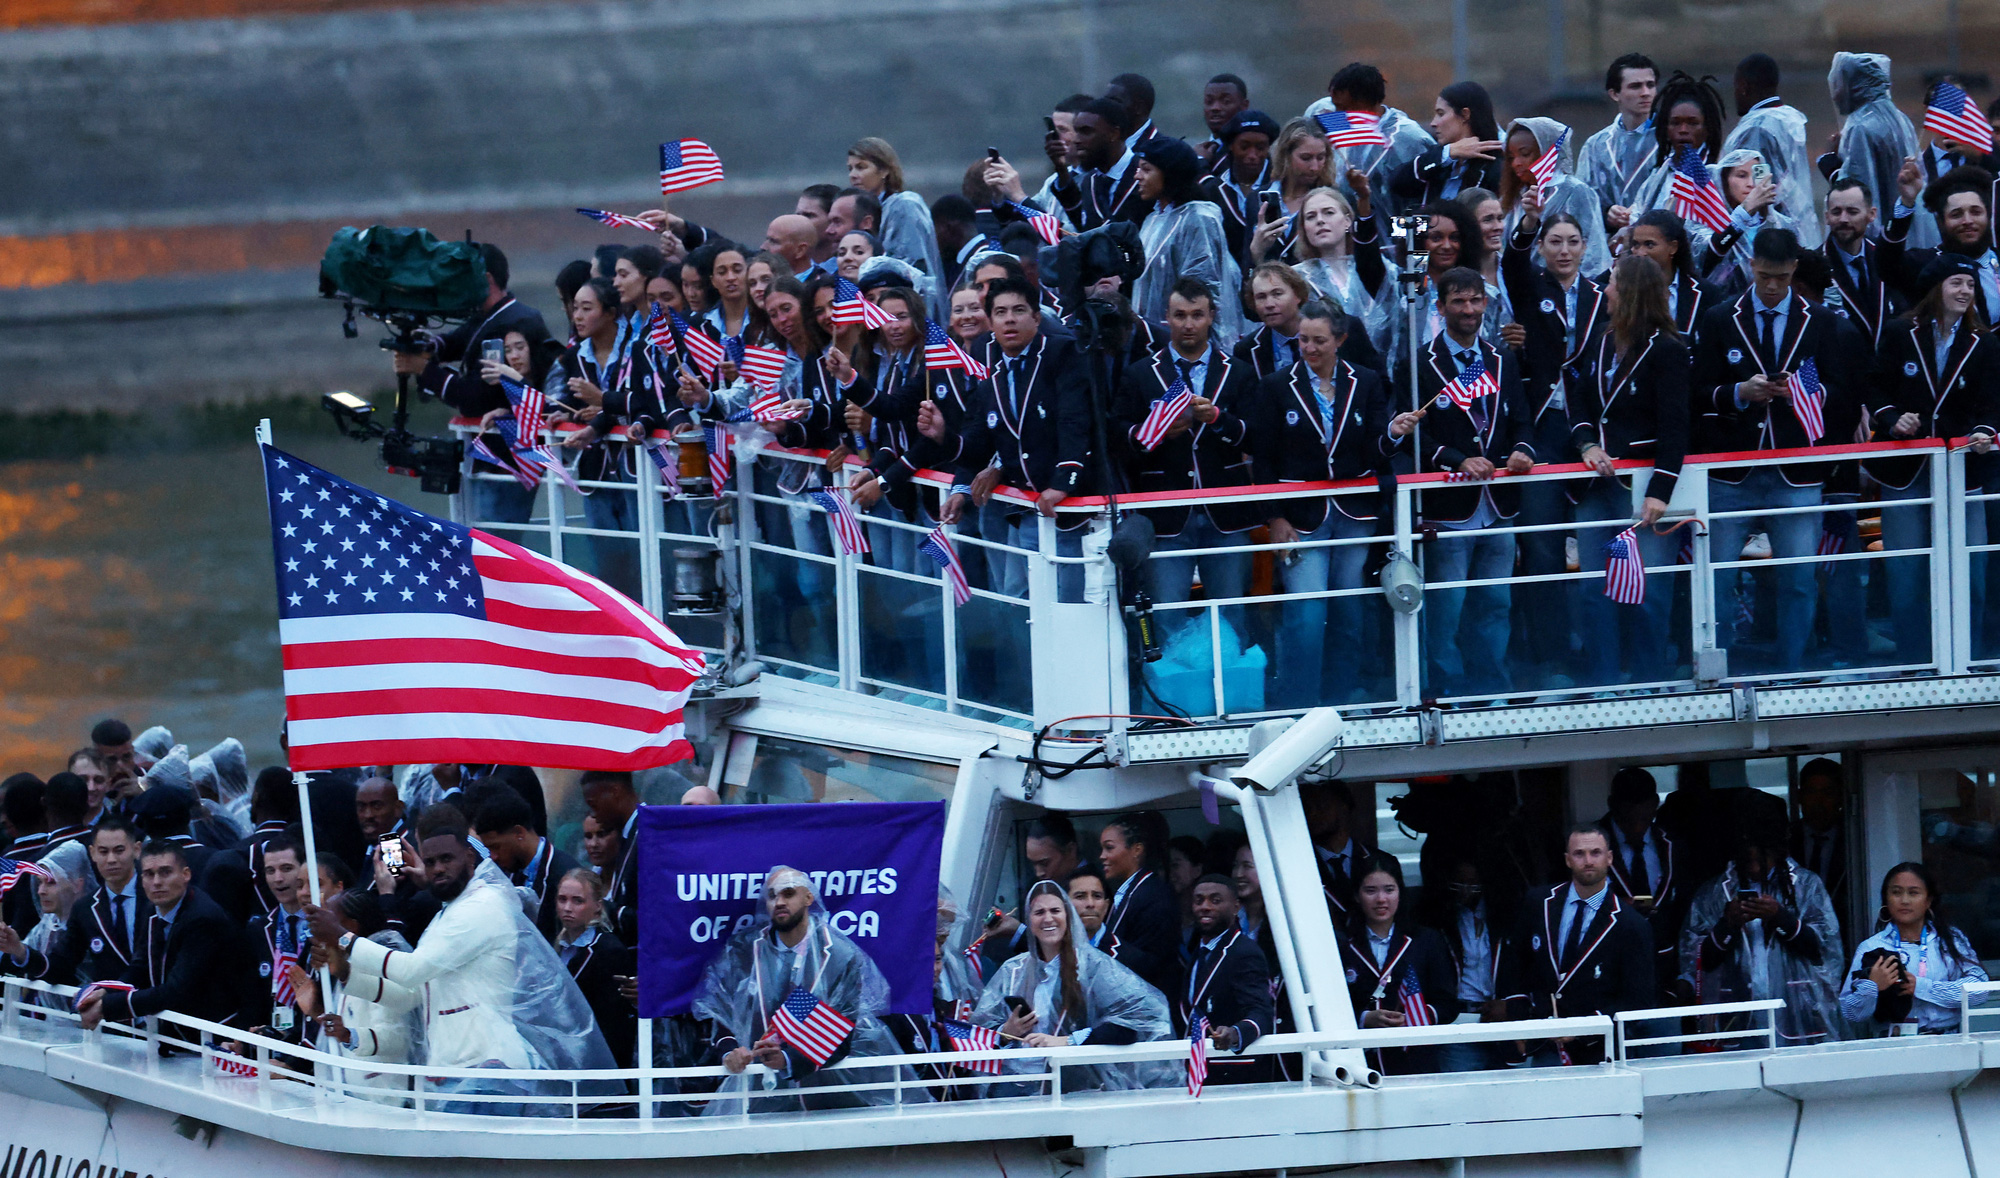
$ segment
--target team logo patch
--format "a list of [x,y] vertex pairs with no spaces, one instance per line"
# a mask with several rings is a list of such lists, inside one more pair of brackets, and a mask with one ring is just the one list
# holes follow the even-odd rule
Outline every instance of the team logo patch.
[[987,424],[988,428],[997,428],[999,421],[999,416],[997,411],[989,411],[987,418]]
[[1299,421],[1299,415],[1296,410],[1286,412],[1286,421],[1288,425],[1296,425]]
[[1743,357],[1743,353],[1741,349],[1735,348],[1731,348],[1727,353],[1727,360],[1733,364],[1742,362]]
[[93,938],[90,942],[90,949],[92,953],[100,953],[105,949],[105,944],[102,938]]
[[1355,969],[1350,968],[1345,971],[1346,977],[1346,981],[1351,985],[1356,983],[1358,979],[1358,974]]
[[1541,301],[1540,308],[1543,313],[1554,313],[1556,307],[1553,299],[1545,299]]
[[1448,408],[1451,403],[1448,394],[1440,393],[1434,403],[1434,408],[1441,410]]
[[271,976],[272,970],[272,965],[268,962],[264,962],[259,964],[259,973],[261,977],[267,978]]
[[1906,377],[1913,377],[1917,375],[1919,370],[1918,364],[1914,361],[1909,361],[1904,365],[1903,372]]
[[1531,948],[1538,951],[1542,946],[1542,938],[1537,934],[1531,937]]

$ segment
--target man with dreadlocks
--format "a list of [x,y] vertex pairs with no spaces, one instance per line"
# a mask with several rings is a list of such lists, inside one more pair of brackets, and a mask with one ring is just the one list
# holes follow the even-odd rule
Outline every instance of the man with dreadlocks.
[[[1682,71],[1675,71],[1660,89],[1654,108],[1655,148],[1652,173],[1643,184],[1633,207],[1635,216],[1648,210],[1674,210],[1673,178],[1675,158],[1683,148],[1692,148],[1705,166],[1715,170],[1721,158],[1726,115],[1714,78],[1697,79]],[[1707,249],[1710,230],[1697,224],[1687,226],[1697,257]]]

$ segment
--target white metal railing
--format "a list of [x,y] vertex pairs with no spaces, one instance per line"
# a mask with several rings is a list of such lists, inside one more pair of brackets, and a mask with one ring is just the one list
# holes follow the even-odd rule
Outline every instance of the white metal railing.
[[[1157,616],[1204,625],[1208,710],[1187,709],[1192,719],[1253,719],[1321,704],[1363,708],[1577,699],[1608,692],[1686,690],[1823,675],[1959,674],[2000,664],[2000,656],[1975,647],[1974,563],[2000,544],[1967,545],[1966,513],[2000,497],[1967,487],[1963,445],[1924,438],[1906,442],[1692,457],[1685,465],[1662,528],[1677,526],[1686,539],[1682,562],[1647,566],[1648,602],[1669,624],[1666,677],[1593,679],[1576,663],[1567,683],[1525,683],[1459,694],[1436,680],[1425,612],[1394,613],[1376,584],[1153,604]],[[958,610],[928,562],[896,569],[882,556],[849,556],[828,540],[824,509],[807,497],[777,493],[772,472],[801,464],[824,468],[825,454],[777,447],[762,436],[733,438],[732,480],[706,534],[668,531],[661,522],[674,500],[649,461],[637,461],[638,530],[617,533],[574,526],[561,488],[549,479],[549,511],[529,525],[493,525],[543,533],[556,553],[568,537],[628,539],[639,546],[647,607],[663,601],[661,543],[722,550],[740,613],[741,656],[850,690],[903,694],[910,702],[1017,723],[1073,715],[1151,711],[1143,686],[1124,673],[1128,626],[1108,587],[1113,583],[1101,497],[1074,497],[1057,510],[1065,520],[1097,516],[1061,540],[1054,520],[1039,519],[1033,551],[959,527],[954,540],[965,563],[1018,561],[1027,570],[1025,596],[975,584],[973,602]],[[1924,564],[1914,583],[1929,594],[1928,635],[1900,636],[1908,655],[1837,668],[1810,649],[1801,666],[1749,665],[1740,634],[1734,651],[1724,652],[1717,581],[1801,566],[1827,577],[1829,609],[1838,599],[1832,581],[1885,570],[1895,560]],[[1365,636],[1384,636],[1376,673],[1311,700],[1232,698],[1226,634],[1250,641],[1229,618],[1315,600],[1360,610]],[[1917,498],[1724,511],[1711,506],[1714,472],[1818,465],[1888,457],[1929,460]],[[1922,514],[1930,542],[1902,550],[1821,552],[1754,559],[1711,551],[1711,524],[1750,517],[1878,515],[1885,510]],[[1314,541],[1153,552],[1151,560],[1383,546],[1426,566],[1452,534],[1422,520],[1425,496],[1483,485],[1434,474],[1399,478],[1379,533]],[[1119,496],[1122,510],[1266,503],[1273,514],[1290,499],[1371,503],[1378,490],[1373,480]],[[1431,578],[1424,595],[1481,590],[1562,594],[1578,605],[1603,594],[1602,573],[1582,570],[1445,581]],[[1481,534],[1514,537],[1607,533],[1635,520],[1650,466],[1624,461],[1632,515],[1623,520],[1506,522]],[[1593,485],[1596,471],[1573,463],[1490,479],[1495,489],[1556,483],[1572,490]],[[870,514],[861,516],[864,531],[912,545],[930,525]],[[1066,665],[1082,649],[1105,654],[1112,673],[1073,682],[1042,670]],[[1032,497],[1004,487],[994,497],[1009,508],[1032,514]],[[716,502],[698,479],[684,498],[705,510]],[[1279,642],[1305,640],[1278,623],[1258,630]],[[949,477],[921,471],[916,484],[943,492]],[[771,536],[768,526],[797,517],[805,526]],[[1082,594],[1063,579],[1084,572]],[[1081,556],[1063,544],[1082,533]],[[1287,686],[1267,672],[1263,681],[1283,693]],[[592,485],[632,491],[629,483]]]
[[[1615,1058],[1621,1062],[1628,1060],[1633,1049],[1672,1045],[1678,1048],[1693,1043],[1724,1043],[1762,1038],[1767,1051],[1778,1048],[1777,1013],[1786,1006],[1781,998],[1711,1004],[1695,1007],[1673,1007],[1619,1012],[1614,1016],[1617,1027]],[[1697,1021],[1697,1031],[1689,1033],[1633,1037],[1633,1025],[1692,1018]],[[1764,1025],[1724,1029],[1720,1026],[1704,1029],[1699,1025],[1711,1019],[1757,1013],[1765,1014]]]
[[[2000,981],[1968,982],[1961,983],[1959,1034],[1969,1038],[1973,1033],[1972,1020],[1976,1017],[2000,1017],[2000,1003],[1987,1003],[1986,997],[2000,993]],[[1974,997],[1980,997],[1980,1005],[1974,1005]]]

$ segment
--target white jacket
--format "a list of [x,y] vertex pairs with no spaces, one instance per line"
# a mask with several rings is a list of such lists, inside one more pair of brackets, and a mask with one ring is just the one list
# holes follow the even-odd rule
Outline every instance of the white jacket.
[[371,941],[358,940],[351,946],[349,994],[392,1011],[415,1004],[421,1011],[427,1048],[425,1063],[440,1067],[474,1067],[494,1062],[513,1070],[534,1067],[531,1052],[514,1027],[516,900],[510,889],[475,883],[448,904],[427,927],[413,952],[395,952]]

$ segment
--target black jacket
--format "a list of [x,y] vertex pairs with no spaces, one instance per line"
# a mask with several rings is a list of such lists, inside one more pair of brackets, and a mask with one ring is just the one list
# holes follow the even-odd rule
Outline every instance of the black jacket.
[[549,846],[550,854],[537,873],[518,882],[516,887],[526,887],[540,897],[536,926],[544,937],[552,941],[561,929],[556,910],[556,898],[559,884],[564,875],[581,865],[575,858],[557,848],[550,841]]
[[1182,980],[1180,905],[1167,879],[1156,871],[1143,870],[1104,920],[1108,936],[1116,936],[1117,944],[1111,955],[1164,995],[1175,995]]
[[1592,445],[1601,446],[1612,459],[1647,459],[1654,464],[1644,495],[1669,502],[1688,450],[1690,370],[1687,347],[1680,339],[1657,332],[1620,364],[1612,332],[1602,332],[1593,348],[1568,373],[1572,440],[1579,454]]
[[[1867,408],[1874,441],[1892,441],[1891,430],[1902,413],[1916,413],[1922,420],[1914,437],[1963,438],[1978,429],[1993,434],[2000,419],[2000,345],[1989,335],[1976,337],[1963,321],[1955,334],[1945,370],[1938,371],[1935,353],[1935,330],[1932,324],[1899,319],[1885,331],[1883,379]],[[1905,489],[1919,476],[1923,466],[1921,458],[1868,460],[1865,464],[1870,474],[1887,487]]]
[[[1213,424],[1194,420],[1190,429],[1179,435],[1166,437],[1152,451],[1142,449],[1136,437],[1151,408],[1180,378],[1176,352],[1163,352],[1148,364],[1127,367],[1110,418],[1109,431],[1124,445],[1129,489],[1137,494],[1249,486],[1252,480],[1252,461],[1247,450],[1247,415],[1253,412],[1258,388],[1247,366],[1212,347],[1207,356],[1202,387],[1193,391],[1213,402],[1221,415]],[[1255,504],[1227,503],[1206,508],[1218,528],[1225,532],[1241,532],[1264,522]],[[1145,510],[1159,536],[1177,536],[1190,519],[1191,507],[1177,506]]]
[[[1272,979],[1264,951],[1252,937],[1233,927],[1226,930],[1214,948],[1204,951],[1199,932],[1191,935],[1186,949],[1192,963],[1187,982],[1174,997],[1175,1030],[1185,1037],[1192,1015],[1198,1011],[1211,1027],[1234,1026],[1238,1036],[1238,1053],[1275,1028]],[[1248,1083],[1270,1078],[1270,1057],[1246,1057],[1231,1052],[1210,1052],[1210,1083]]]
[[636,952],[628,947],[612,932],[601,929],[598,937],[573,955],[565,965],[592,1011],[596,1023],[619,1066],[628,1068],[636,1065],[637,1011],[620,991],[616,978],[636,976]]
[[[1357,1024],[1368,1010],[1401,1011],[1408,1018],[1417,1002],[1425,1008],[1422,1020],[1434,1025],[1451,1024],[1458,1016],[1457,971],[1445,939],[1433,929],[1398,922],[1392,931],[1383,964],[1378,965],[1371,950],[1366,927],[1357,921],[1344,930],[1340,939],[1343,963]],[[1402,1074],[1433,1070],[1434,1048],[1388,1048],[1379,1052],[1382,1070]]]
[[[1259,324],[1256,328],[1238,340],[1232,353],[1235,358],[1248,364],[1259,381],[1290,364],[1278,364],[1275,352],[1275,333],[1268,325]],[[1358,318],[1350,316],[1348,333],[1340,347],[1339,355],[1341,360],[1372,371],[1386,383],[1389,373],[1388,364]],[[1297,362],[1299,355],[1295,343],[1290,349],[1292,363]]]
[[[1853,387],[1842,367],[1842,351],[1837,344],[1834,315],[1793,294],[1787,307],[1783,338],[1777,341],[1775,354],[1766,355],[1759,341],[1755,292],[1746,292],[1733,302],[1713,307],[1705,314],[1695,353],[1691,403],[1699,412],[1695,448],[1706,453],[1802,448],[1839,441],[1831,432],[1835,422],[1852,420]],[[1797,373],[1809,359],[1813,361],[1824,391],[1822,432],[1810,437],[1789,396],[1778,396],[1766,402],[1739,407],[1736,401],[1736,384],[1753,376]],[[1779,466],[1780,475],[1794,486],[1816,485],[1826,478],[1826,466],[1816,463]],[[1729,483],[1741,482],[1751,470],[1750,466],[1712,470],[1710,478]]]
[[1066,169],[1059,173],[1051,193],[1080,233],[1111,221],[1128,221],[1137,225],[1152,211],[1153,203],[1137,196],[1137,155],[1128,160],[1123,174],[1115,180],[1104,174],[1079,176],[1074,170]]
[[106,1017],[120,1021],[168,1010],[216,1022],[230,1022],[241,1017],[243,997],[248,990],[240,929],[221,908],[198,889],[189,886],[170,924],[154,911],[138,932],[135,958],[120,979],[136,987],[133,991],[107,991],[103,1006]]
[[[1256,484],[1355,479],[1376,476],[1387,470],[1398,443],[1388,435],[1388,395],[1375,372],[1340,361],[1333,379],[1331,439],[1319,410],[1312,372],[1302,362],[1261,381],[1249,425]],[[1283,501],[1282,509],[1263,505],[1267,517],[1281,512],[1303,534],[1317,529],[1326,521],[1329,502],[1350,519],[1371,519],[1375,502],[1371,497],[1351,494],[1326,498],[1294,498]]]
[[[1419,472],[1454,472],[1469,458],[1482,457],[1503,468],[1516,451],[1540,462],[1532,441],[1532,414],[1523,392],[1521,363],[1512,349],[1500,349],[1480,338],[1473,341],[1486,371],[1497,377],[1495,389],[1462,409],[1444,390],[1459,377],[1459,367],[1452,354],[1457,345],[1442,332],[1419,353],[1418,380],[1419,402],[1427,410],[1420,426]],[[1459,522],[1473,517],[1483,497],[1489,497],[1500,516],[1511,517],[1518,509],[1518,487],[1489,484],[1429,488],[1422,498],[1422,514],[1426,519]],[[1473,413],[1482,412],[1484,425]]]
[[239,927],[252,915],[268,912],[276,903],[262,879],[263,849],[266,843],[287,833],[289,828],[281,820],[268,820],[260,824],[234,847],[212,855],[201,873],[194,877],[194,883],[208,897],[220,905]]
[[1254,268],[1250,260],[1249,245],[1258,225],[1262,208],[1261,189],[1269,171],[1268,165],[1249,193],[1227,180],[1230,164],[1225,151],[1214,171],[1200,179],[1197,186],[1200,198],[1216,205],[1221,212],[1228,247],[1245,274]]
[[[242,1008],[247,1025],[277,1028],[272,1018],[276,1003],[277,970],[276,951],[283,943],[282,908],[275,908],[270,914],[250,917],[241,940],[246,959],[255,975],[254,979],[246,977]],[[298,919],[296,951],[293,958],[302,968],[309,968],[308,956],[311,939],[309,925],[302,912]],[[300,1042],[307,1023],[294,1002],[293,1024],[291,1032],[282,1036]]]
[[1829,237],[1822,248],[1843,304],[1855,323],[1867,336],[1872,346],[1881,347],[1887,325],[1905,309],[1905,302],[1886,279],[1877,242],[1864,237],[1861,243],[1863,279],[1858,283],[1846,264],[1835,242]]
[[[1907,248],[1907,235],[1913,217],[1905,217],[1889,221],[1875,255],[1881,265],[1884,278],[1912,305],[1920,301],[1925,292],[1919,282],[1925,268],[1944,251],[1937,247],[1911,249]],[[1990,304],[1983,280],[1976,287],[1977,304],[1986,323],[1994,324],[2000,308]]]
[[[1446,144],[1434,144],[1400,167],[1389,178],[1389,193],[1403,200],[1418,203],[1428,203],[1445,198],[1444,189],[1452,173],[1453,160],[1448,156]],[[1500,190],[1501,160],[1463,160],[1462,177],[1457,193],[1476,186],[1496,193]]]
[[[1533,236],[1516,233],[1508,238],[1500,269],[1516,321],[1526,330],[1527,340],[1521,355],[1524,393],[1533,423],[1539,428],[1547,417],[1567,428],[1567,410],[1554,404],[1556,391],[1564,389],[1564,369],[1586,354],[1609,322],[1609,307],[1601,285],[1579,274],[1575,281],[1577,298],[1574,346],[1570,344],[1566,292],[1556,278],[1533,264],[1529,248]],[[1573,461],[1569,455],[1541,454],[1538,462]]]
[[[1649,1009],[1656,1004],[1653,932],[1647,921],[1612,888],[1603,899],[1593,919],[1582,935],[1578,951],[1571,960],[1558,962],[1561,906],[1570,900],[1570,885],[1565,883],[1527,901],[1515,930],[1515,942],[1503,968],[1503,993],[1515,1018],[1542,1018],[1613,1014],[1619,1011]],[[1571,1043],[1571,1056],[1592,1061],[1600,1049],[1595,1043]]]
[[[479,367],[484,340],[503,340],[507,333],[517,331],[523,334],[532,349],[547,349],[551,337],[541,314],[508,294],[492,311],[476,314],[442,337],[434,361],[420,377],[420,384],[465,416],[480,417],[491,409],[505,407],[509,403],[502,389],[481,379]],[[458,362],[462,376],[455,380],[449,378],[456,375],[441,366]]]
[[[1023,367],[1017,383],[1018,409],[1007,398],[1007,357],[989,338],[979,359],[988,366],[989,377],[976,382],[971,405],[954,448],[947,438],[947,456],[955,464],[957,482],[967,483],[997,455],[1003,483],[1034,494],[1049,488],[1080,495],[1091,485],[1091,415],[1084,357],[1078,352],[1074,339],[1039,332],[1017,359]],[[1070,526],[1081,526],[1084,521],[1080,516]]]
[[[71,908],[62,936],[53,943],[47,953],[28,947],[26,962],[18,966],[9,958],[0,955],[0,971],[15,973],[33,980],[63,985],[81,984],[89,981],[120,979],[136,955],[115,937],[110,894],[101,881],[92,894],[79,898]],[[153,909],[135,879],[128,931],[135,945]]]
[[1655,948],[1656,981],[1662,993],[1670,992],[1678,970],[1678,933],[1685,914],[1687,885],[1673,841],[1657,821],[1648,829],[1645,841],[1652,849],[1660,865],[1660,877],[1647,879],[1643,892],[1638,889],[1620,832],[1614,832],[1612,818],[1607,814],[1597,822],[1611,850],[1610,884],[1624,900],[1633,901],[1638,894],[1653,897],[1653,910],[1648,920],[1653,932]]

